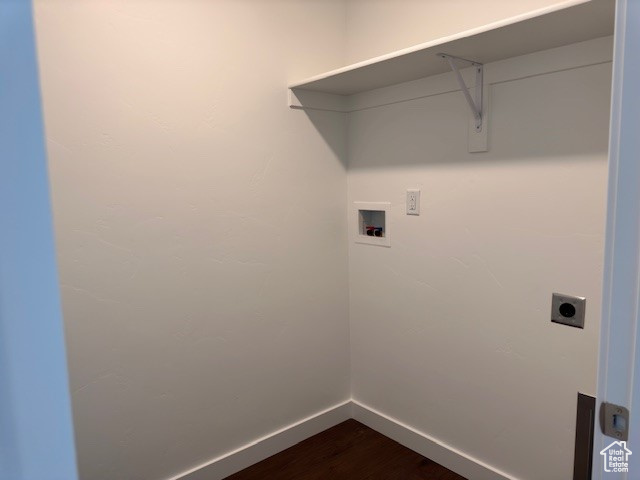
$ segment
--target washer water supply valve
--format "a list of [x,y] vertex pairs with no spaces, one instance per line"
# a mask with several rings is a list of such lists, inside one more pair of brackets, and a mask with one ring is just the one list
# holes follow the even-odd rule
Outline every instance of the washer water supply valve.
[[378,227],[371,225],[366,225],[365,228],[366,234],[367,236],[371,236],[382,237],[383,235],[383,229],[382,227]]

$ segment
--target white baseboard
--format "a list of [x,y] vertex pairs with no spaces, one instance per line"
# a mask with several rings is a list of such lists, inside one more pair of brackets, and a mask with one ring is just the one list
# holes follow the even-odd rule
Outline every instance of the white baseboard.
[[386,415],[355,400],[352,400],[352,418],[414,451],[457,473],[466,478],[476,480],[516,480],[515,478],[488,465],[428,435],[418,431]]
[[308,438],[351,418],[351,400],[347,401],[324,410],[266,436],[258,439],[242,447],[173,477],[168,480],[220,480],[286,449]]
[[360,422],[420,454],[469,479],[478,480],[516,480],[516,479],[482,462],[400,422],[355,400],[349,400],[317,413],[235,450],[173,477],[168,480],[220,480],[286,449],[316,434],[351,418]]

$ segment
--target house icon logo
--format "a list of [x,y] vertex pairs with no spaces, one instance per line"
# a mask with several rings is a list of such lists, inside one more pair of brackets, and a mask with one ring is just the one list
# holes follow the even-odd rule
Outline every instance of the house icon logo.
[[633,453],[626,446],[626,441],[615,441],[601,451],[599,454],[603,456],[604,468],[604,472],[629,472],[629,456]]

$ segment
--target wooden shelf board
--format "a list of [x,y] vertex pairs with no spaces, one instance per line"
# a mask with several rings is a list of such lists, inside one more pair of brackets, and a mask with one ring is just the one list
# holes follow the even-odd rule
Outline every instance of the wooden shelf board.
[[441,52],[484,63],[488,63],[613,34],[615,9],[615,0],[571,0],[556,5],[447,37],[439,39],[321,74],[288,86],[292,89],[314,91],[340,95],[350,95],[443,73],[450,70],[446,61],[435,55]]

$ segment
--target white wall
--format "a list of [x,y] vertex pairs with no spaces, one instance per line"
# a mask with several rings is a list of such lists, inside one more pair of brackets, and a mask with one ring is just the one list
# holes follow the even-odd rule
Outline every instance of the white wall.
[[30,0],[6,0],[0,3],[0,143],[0,423],[0,478],[10,480],[75,480],[77,476],[67,370],[54,246],[40,97],[31,4]]
[[[120,478],[157,479],[169,477],[348,398],[350,359],[354,398],[495,467],[522,478],[568,478],[572,462],[576,390],[594,393],[604,216],[610,71],[607,64],[499,84],[492,87],[491,152],[471,156],[466,149],[467,106],[459,92],[357,112],[346,119],[333,113],[291,111],[286,108],[286,83],[345,63],[359,60],[556,2],[498,2],[473,11],[478,2],[346,2],[334,1],[127,1],[35,0],[40,61],[81,477],[93,480]],[[393,248],[354,245],[347,237],[347,177],[343,160],[349,157],[348,201],[392,201]],[[548,322],[551,291],[587,295],[587,325],[584,332]],[[405,189],[422,188],[422,216],[403,215]],[[349,356],[349,309],[351,317],[351,360]]]
[[347,26],[346,58],[348,63],[352,63],[481,26],[563,2],[555,0],[394,0],[346,0]]
[[[572,473],[577,391],[595,394],[605,212],[606,162],[610,85],[609,63],[491,85],[490,152],[477,154],[467,153],[468,107],[460,91],[351,113],[348,123],[349,201],[392,201],[392,244],[390,249],[353,243],[355,221],[350,226],[350,302],[353,398],[497,469],[521,479],[567,479]],[[586,326],[583,331],[549,322],[552,291],[587,296]],[[404,215],[405,190],[409,188],[422,189],[421,216]]]
[[344,41],[344,5],[338,1],[81,1],[35,0],[35,8],[60,270],[81,478],[95,480],[167,478],[350,397],[349,384],[346,206],[346,177],[343,163],[344,121],[338,114],[291,112],[286,105],[286,82],[341,65]]
[[[598,330],[600,313],[610,75],[609,64],[495,85],[491,89],[490,153],[472,155],[466,152],[467,107],[459,92],[353,113],[349,122],[349,201],[393,201],[393,246],[389,250],[350,243],[352,386],[354,399],[431,436],[490,466],[522,479],[560,479],[572,476],[576,391],[595,394]],[[347,4],[347,60],[351,63],[550,5],[556,1],[401,1],[349,0]],[[584,332],[549,323],[550,298],[553,290],[587,296],[587,324]],[[405,189],[422,188],[422,216],[404,216]]]

